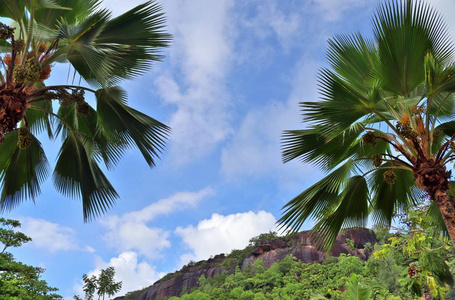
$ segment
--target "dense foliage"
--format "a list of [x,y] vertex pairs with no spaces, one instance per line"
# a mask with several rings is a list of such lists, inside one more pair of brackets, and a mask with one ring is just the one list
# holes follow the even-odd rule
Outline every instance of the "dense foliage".
[[225,273],[211,278],[201,277],[197,288],[178,297],[173,297],[169,300],[238,299],[262,300],[267,299],[360,299],[364,300],[373,299],[420,299],[425,296],[431,299],[455,299],[455,292],[451,288],[455,271],[454,251],[448,239],[441,234],[440,224],[434,224],[429,216],[429,206],[423,206],[406,216],[397,216],[398,226],[393,234],[386,228],[375,228],[379,241],[376,245],[366,244],[365,248],[373,254],[366,262],[357,257],[344,255],[337,257],[329,257],[322,263],[303,263],[290,256],[266,269],[261,259],[257,259],[253,264],[242,270],[237,266],[233,275]]
[[[11,210],[25,200],[34,200],[40,193],[40,185],[50,176],[50,166],[40,139],[43,132],[51,139],[61,143],[52,176],[56,190],[65,196],[82,200],[84,221],[106,212],[119,196],[103,172],[103,165],[108,169],[113,169],[127,151],[137,147],[149,166],[153,167],[163,148],[169,132],[167,126],[128,105],[126,92],[119,86],[122,80],[135,78],[145,73],[153,63],[162,59],[161,49],[169,45],[171,37],[164,29],[165,20],[161,7],[153,1],[147,1],[114,18],[109,10],[101,8],[102,0],[0,0],[0,18],[9,24],[0,23],[0,154],[0,211]],[[53,67],[58,63],[65,63],[68,67],[68,77],[60,75],[59,85],[46,85],[46,79],[54,76]],[[95,100],[93,104],[86,102],[91,98]]]
[[0,253],[0,299],[7,300],[49,300],[64,299],[59,295],[55,294],[57,288],[49,287],[46,281],[39,278],[44,271],[44,268],[33,267],[17,261],[12,254],[5,251],[10,247],[18,247],[32,240],[24,234],[16,230],[20,227],[19,221],[0,218],[0,242],[3,246],[3,250]]
[[455,184],[452,180],[451,169],[455,156],[455,123],[453,119],[455,108],[455,69],[454,60],[455,48],[447,26],[440,14],[424,1],[412,0],[387,0],[379,5],[372,18],[372,36],[364,36],[359,33],[338,35],[328,41],[327,59],[329,67],[320,69],[318,85],[321,99],[308,99],[301,103],[302,112],[306,125],[306,129],[285,131],[283,138],[283,158],[285,162],[297,159],[316,166],[328,174],[285,205],[283,215],[279,222],[285,227],[297,231],[307,219],[313,219],[321,241],[330,248],[341,228],[366,225],[368,220],[389,226],[395,213],[413,208],[421,203],[422,199],[430,199],[437,207],[455,246],[455,202],[453,196]]

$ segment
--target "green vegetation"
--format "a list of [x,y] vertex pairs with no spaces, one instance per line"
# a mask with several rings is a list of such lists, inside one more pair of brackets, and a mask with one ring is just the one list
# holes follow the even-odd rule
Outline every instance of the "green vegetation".
[[249,299],[253,300],[278,299],[338,299],[355,300],[384,299],[388,300],[411,299],[420,299],[431,295],[432,299],[455,299],[455,292],[452,288],[455,271],[455,252],[451,246],[450,240],[441,233],[440,224],[435,224],[430,216],[432,206],[422,206],[414,211],[409,211],[409,216],[398,216],[399,226],[393,234],[379,227],[378,232],[379,241],[374,247],[370,244],[365,245],[365,249],[373,249],[371,257],[366,261],[354,256],[329,257],[322,263],[303,263],[290,256],[266,269],[261,259],[257,260],[242,271],[237,265],[234,274],[223,273],[212,278],[199,277],[199,287],[178,297],[169,298],[169,300],[232,299]]
[[[128,106],[126,93],[118,86],[123,79],[131,79],[145,73],[153,63],[162,59],[161,50],[169,45],[171,37],[164,29],[165,20],[160,6],[153,1],[148,1],[114,18],[109,10],[100,8],[101,0],[49,0],[45,1],[25,0],[0,0],[0,17],[10,20],[10,25],[0,23],[0,172],[1,176],[0,211],[11,210],[25,200],[34,200],[40,193],[40,184],[51,175],[48,160],[37,136],[44,131],[52,140],[62,142],[53,173],[54,186],[64,196],[82,199],[83,216],[86,221],[103,213],[114,204],[119,195],[103,173],[101,162],[110,170],[119,162],[126,151],[132,148],[138,148],[149,167],[153,167],[163,148],[170,129],[158,121]],[[45,80],[52,75],[52,67],[57,63],[68,63],[72,74],[68,76],[68,84],[45,86]],[[87,93],[97,101],[93,107],[86,102]],[[91,87],[78,85],[84,79]]]
[[40,279],[41,274],[44,272],[44,268],[33,267],[17,261],[12,254],[5,251],[11,247],[19,247],[23,244],[32,240],[23,233],[16,231],[21,225],[19,221],[0,218],[0,242],[3,246],[0,255],[0,299],[7,300],[52,300],[63,299],[60,295],[54,294],[58,289],[48,286],[46,281]]
[[433,216],[444,222],[454,246],[455,240],[455,204],[453,192],[455,185],[451,180],[451,165],[455,158],[455,124],[453,120],[455,87],[454,45],[444,21],[425,1],[411,0],[389,0],[379,6],[372,19],[373,37],[365,37],[358,33],[347,35],[339,35],[329,40],[328,57],[329,68],[323,68],[319,75],[320,100],[301,103],[304,118],[308,122],[307,129],[286,131],[283,136],[283,161],[287,162],[296,159],[316,166],[329,174],[286,204],[280,222],[286,228],[297,231],[307,219],[313,218],[321,242],[330,249],[340,229],[347,227],[365,226],[369,217],[378,224],[390,226],[393,217],[400,210],[408,211],[428,198],[440,213]]
[[[93,300],[96,293],[98,295],[98,299],[105,299],[105,295],[109,297],[114,295],[119,292],[122,286],[122,282],[114,282],[115,270],[113,267],[109,267],[101,270],[98,277],[94,275],[90,276],[90,277],[85,274],[82,277],[84,285],[83,286],[83,290],[85,293],[85,300]],[[75,295],[74,298],[76,300],[82,300],[79,296]]]

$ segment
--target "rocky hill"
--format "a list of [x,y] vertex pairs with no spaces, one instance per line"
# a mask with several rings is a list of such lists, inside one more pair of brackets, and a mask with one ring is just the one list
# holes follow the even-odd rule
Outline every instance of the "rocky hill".
[[[220,254],[210,259],[188,264],[179,271],[167,275],[149,287],[141,291],[137,291],[123,297],[119,297],[114,300],[128,299],[143,300],[165,299],[174,296],[178,296],[184,291],[189,291],[197,285],[199,277],[203,275],[208,278],[212,278],[218,274],[225,272],[232,274],[237,266],[243,269],[258,259],[263,259],[264,267],[268,268],[274,263],[280,261],[290,254],[302,261],[309,263],[313,262],[315,263],[324,261],[328,254],[322,251],[316,247],[315,240],[312,238],[311,231],[302,231],[291,238],[283,237],[273,237],[270,239],[258,239],[251,245],[243,250],[235,250],[229,255]],[[374,245],[377,241],[376,237],[373,231],[366,229],[347,229],[343,233],[339,234],[332,250],[329,255],[338,257],[342,253],[348,254],[359,257],[365,261],[369,255],[369,250],[364,248],[366,244]]]

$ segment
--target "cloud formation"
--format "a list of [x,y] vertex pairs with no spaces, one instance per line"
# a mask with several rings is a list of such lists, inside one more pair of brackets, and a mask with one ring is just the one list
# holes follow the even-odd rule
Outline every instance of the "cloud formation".
[[21,221],[22,225],[21,230],[23,232],[28,236],[32,237],[32,241],[26,244],[28,245],[51,252],[64,251],[71,251],[71,250],[92,252],[96,251],[90,246],[81,247],[78,242],[76,236],[76,231],[71,228],[63,226],[59,224],[50,222],[43,219],[27,218],[22,218]]
[[165,103],[175,108],[175,112],[171,116],[169,124],[173,131],[170,146],[170,154],[174,163],[179,164],[184,164],[201,158],[215,150],[217,145],[225,139],[232,131],[229,121],[230,109],[230,96],[227,90],[225,81],[232,55],[233,39],[229,12],[233,2],[224,0],[214,1],[169,1],[164,3],[164,8],[168,15],[169,28],[175,38],[169,56],[171,62],[170,71],[168,66],[156,80],[159,95]]
[[209,258],[210,255],[215,255],[221,253],[227,253],[234,249],[242,249],[247,246],[251,238],[274,229],[276,220],[271,213],[263,211],[255,212],[249,211],[249,212],[233,214],[225,216],[216,213],[212,214],[211,218],[200,221],[197,226],[179,227],[174,232],[182,238],[183,242],[191,251],[181,256],[181,265],[186,264],[189,260],[197,261]]
[[169,236],[169,232],[161,228],[152,227],[146,224],[152,221],[155,217],[190,208],[197,206],[203,200],[216,194],[212,188],[208,187],[196,192],[179,192],[167,198],[158,201],[140,210],[126,213],[121,216],[111,216],[99,221],[108,231],[103,237],[106,242],[120,251],[125,251],[134,250],[150,259],[154,259],[160,256],[163,250],[170,247]]

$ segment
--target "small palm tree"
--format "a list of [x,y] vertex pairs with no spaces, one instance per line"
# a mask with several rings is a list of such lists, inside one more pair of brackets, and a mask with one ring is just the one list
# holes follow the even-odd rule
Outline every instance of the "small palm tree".
[[[65,196],[82,197],[84,221],[106,211],[119,196],[98,165],[102,162],[111,170],[128,149],[135,147],[139,149],[149,166],[153,166],[163,147],[170,128],[152,118],[128,106],[125,93],[118,85],[122,79],[131,79],[144,73],[153,62],[161,60],[160,49],[169,45],[171,37],[164,30],[164,17],[160,7],[153,0],[142,4],[113,19],[109,10],[99,8],[101,0],[0,0],[0,17],[11,19],[11,25],[0,24],[0,154],[0,178],[1,182],[0,211],[10,210],[26,199],[34,200],[40,192],[40,184],[49,176],[49,164],[37,135],[44,131],[53,139],[60,137],[62,142],[53,174],[53,178],[56,189]],[[79,82],[82,77],[92,88],[73,84],[47,86],[44,82],[52,74],[52,68],[58,63],[68,63],[71,67],[70,82]],[[92,107],[84,99],[91,92],[96,100],[96,107]],[[59,104],[53,111],[53,101]]]
[[444,22],[439,14],[423,1],[405,1],[393,0],[379,6],[372,20],[374,38],[370,39],[358,34],[337,36],[329,41],[328,59],[331,69],[321,69],[319,76],[320,101],[301,103],[304,116],[309,123],[309,129],[286,131],[283,136],[283,162],[297,159],[311,163],[325,171],[331,171],[328,175],[286,204],[283,215],[279,221],[285,227],[297,231],[308,218],[316,219],[315,228],[321,241],[330,249],[341,227],[365,226],[369,215],[374,222],[390,226],[392,219],[396,214],[425,201],[431,201],[431,211],[443,219],[451,239],[455,243],[455,206],[450,167],[455,157],[455,124],[453,120],[455,83],[454,48]]

